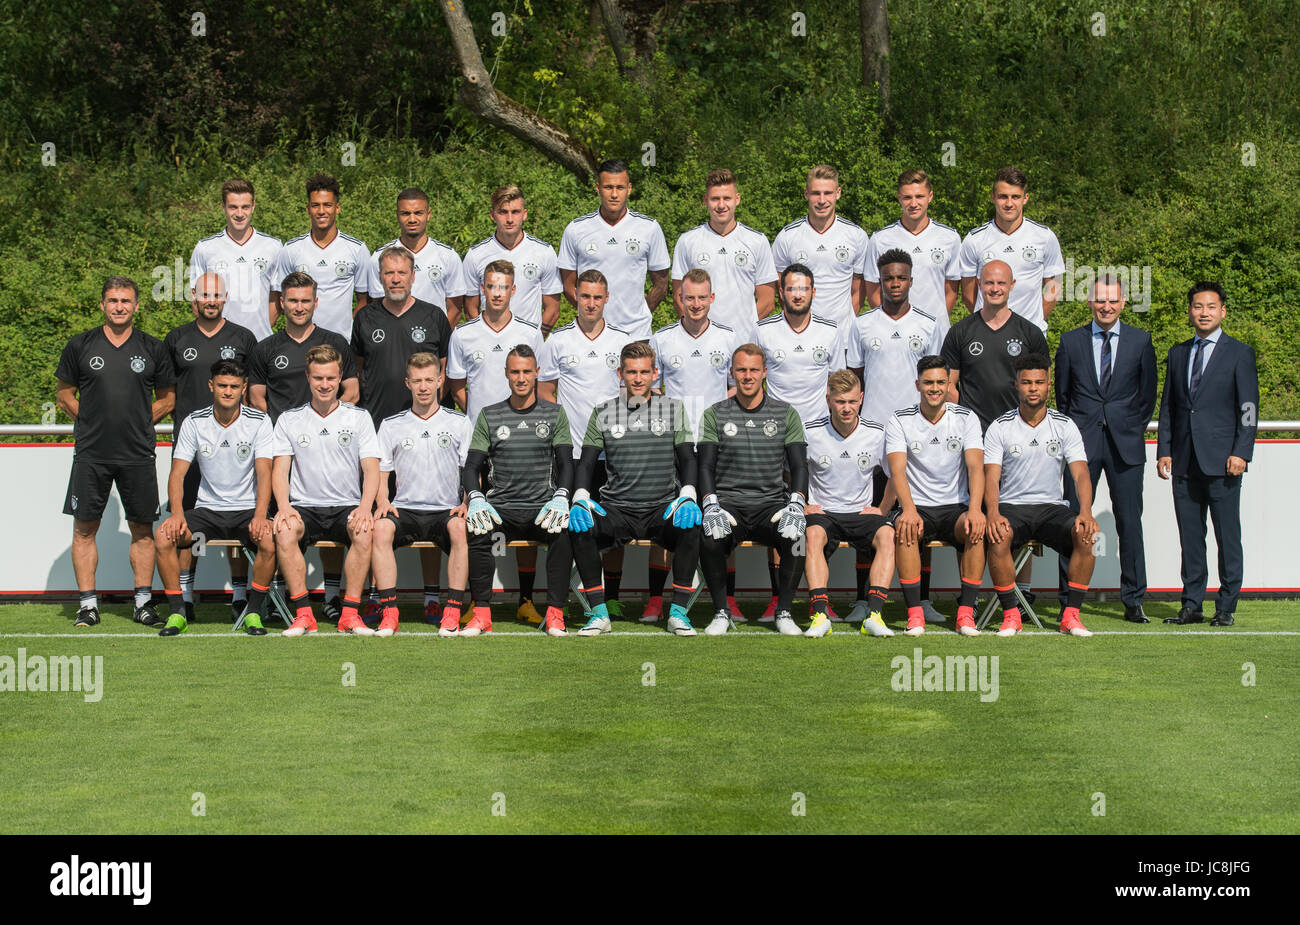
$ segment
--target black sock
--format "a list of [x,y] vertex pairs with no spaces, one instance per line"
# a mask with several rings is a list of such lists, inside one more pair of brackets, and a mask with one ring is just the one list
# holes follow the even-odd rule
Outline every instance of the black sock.
[[770,585],[773,597],[779,597],[780,593],[779,566],[774,565],[769,562],[768,567]]
[[1080,608],[1087,590],[1087,585],[1080,585],[1073,582],[1068,582],[1068,589],[1067,607]]
[[828,609],[829,601],[827,588],[823,587],[810,590],[810,598],[814,614],[826,615]]
[[294,612],[295,618],[300,609],[310,607],[308,592],[304,592],[300,595],[294,596],[290,596],[289,601],[290,609]]
[[255,581],[250,583],[250,588],[247,607],[245,613],[251,613],[262,615],[265,598],[269,589],[265,587],[259,587]]
[[180,592],[165,591],[165,595],[170,613],[184,615],[185,611],[183,596]]
[[423,587],[424,596],[426,604],[438,601],[440,594],[440,583],[434,583],[432,584],[425,584]]
[[922,600],[929,601],[930,591],[931,576],[932,568],[927,565],[923,565],[921,569],[920,584],[920,595]]
[[604,594],[606,600],[618,600],[621,583],[622,571],[606,571],[604,574]]
[[662,597],[669,573],[668,569],[653,565],[649,565],[648,571],[649,597]]
[[245,576],[231,576],[232,592],[232,602],[238,602],[247,599],[248,585],[248,578]]
[[995,584],[995,590],[1002,608],[1005,611],[1018,608],[1019,602],[1016,596],[1014,582],[1013,585],[1005,588],[998,588]]
[[673,588],[672,603],[686,609],[689,607],[690,601],[693,594],[693,587],[689,585],[684,586],[674,583]]
[[736,569],[728,567],[726,581],[726,592],[728,597],[734,598],[736,591]]
[[525,569],[521,567],[518,568],[519,600],[521,604],[525,601],[531,601],[534,593],[535,573],[535,569]]
[[378,591],[379,602],[381,609],[386,610],[390,607],[396,609],[397,605],[397,590],[394,588],[380,589]]
[[605,588],[602,584],[588,588],[581,588],[582,594],[586,597],[589,610],[594,611],[597,606],[605,604],[606,598]]
[[963,578],[961,581],[961,588],[959,602],[959,606],[966,607],[974,607],[976,602],[977,594],[980,588],[980,581],[973,582]]
[[888,588],[877,586],[871,586],[868,592],[869,612],[879,611],[882,613],[888,597]]
[[899,581],[904,602],[906,607],[910,610],[915,607],[919,607],[921,602],[920,587],[921,579],[919,578],[910,581],[899,578]]

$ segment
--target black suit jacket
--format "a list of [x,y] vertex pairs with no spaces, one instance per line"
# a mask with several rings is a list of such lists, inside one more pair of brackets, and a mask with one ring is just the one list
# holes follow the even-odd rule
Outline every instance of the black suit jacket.
[[1073,419],[1080,429],[1088,459],[1100,458],[1104,436],[1103,427],[1109,430],[1122,461],[1130,465],[1142,464],[1146,457],[1144,434],[1155,406],[1157,390],[1156,362],[1151,337],[1146,331],[1121,322],[1111,379],[1104,393],[1100,386],[1094,360],[1092,327],[1090,323],[1062,334],[1055,360],[1055,384],[1058,409]]
[[1170,348],[1159,415],[1158,457],[1172,457],[1172,473],[1177,476],[1188,475],[1193,448],[1200,473],[1209,476],[1225,476],[1228,456],[1236,456],[1247,461],[1252,459],[1258,417],[1259,393],[1255,353],[1251,347],[1223,333],[1203,369],[1201,381],[1194,400],[1188,395],[1188,378],[1194,338]]

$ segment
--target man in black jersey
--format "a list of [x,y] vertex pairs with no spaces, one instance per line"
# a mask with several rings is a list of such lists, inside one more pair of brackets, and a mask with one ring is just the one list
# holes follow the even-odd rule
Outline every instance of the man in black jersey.
[[984,300],[982,308],[951,327],[943,342],[942,357],[952,370],[949,400],[969,408],[979,417],[983,431],[999,415],[1018,406],[1014,365],[1018,356],[1032,354],[1046,354],[1048,350],[1045,337],[1037,325],[1014,313],[1009,306],[1010,295],[1015,284],[1010,266],[1002,260],[994,260],[984,265],[979,275],[979,287]]
[[[176,374],[176,401],[172,416],[176,435],[188,414],[212,404],[209,372],[217,360],[233,360],[245,367],[257,340],[250,330],[224,317],[228,288],[217,273],[206,273],[195,279],[191,295],[191,304],[194,320],[174,328],[164,339]],[[233,591],[232,608],[235,620],[239,619],[247,602],[248,565],[246,559],[231,554],[229,562]],[[193,620],[193,590],[196,568],[194,555],[189,547],[179,551],[179,586],[183,597],[186,620]],[[191,466],[187,471],[183,486],[183,505],[179,511],[171,511],[172,515],[195,508],[200,480],[199,466]]]
[[[354,317],[351,345],[361,382],[360,406],[369,412],[377,430],[384,419],[411,407],[411,393],[406,385],[406,361],[417,352],[432,352],[438,357],[440,378],[444,372],[451,329],[445,310],[413,296],[415,261],[411,252],[400,246],[391,246],[380,252],[378,260],[380,282],[384,291],[383,297],[364,306]],[[439,586],[441,563],[438,549],[420,549],[425,591],[425,616],[427,623],[439,623]],[[378,597],[373,591],[364,614],[366,622],[377,621],[381,617]]]
[[58,405],[74,420],[74,459],[64,511],[74,517],[72,559],[81,601],[75,626],[94,626],[100,622],[95,584],[98,556],[96,536],[111,487],[116,483],[131,536],[130,559],[134,576],[134,620],[150,627],[163,623],[150,604],[155,555],[153,525],[158,507],[154,425],[171,411],[175,400],[175,376],[168,353],[161,341],[132,327],[138,304],[138,285],[128,277],[112,276],[103,285],[100,304],[106,322],[72,338],[64,348],[56,373]]

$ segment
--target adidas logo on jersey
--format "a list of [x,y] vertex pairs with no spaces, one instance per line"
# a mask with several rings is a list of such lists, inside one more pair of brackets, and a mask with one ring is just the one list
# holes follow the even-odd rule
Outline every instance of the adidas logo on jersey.
[[823,245],[819,245],[817,249],[817,252],[825,252],[827,248]]
[[236,259],[236,264],[243,264],[247,262],[243,256],[241,256]]
[[901,339],[901,336],[899,332],[895,331],[891,336],[891,339]]
[[492,352],[501,352],[502,348],[500,344],[495,344],[492,349]]
[[320,435],[324,436],[328,436],[329,432],[327,428],[322,428],[321,432],[320,430]]
[[221,448],[229,448],[230,444],[229,444],[228,440],[223,440],[221,444],[220,445]]
[[932,437],[930,441],[931,446],[932,445],[936,445],[940,442],[937,437]]
[[727,253],[726,248],[722,247],[719,251],[719,254],[724,255],[728,254]]
[[1003,253],[1013,253],[1014,249],[1012,246],[1008,245],[1004,249]]
[[851,458],[850,454],[846,451],[842,451],[840,458],[843,459],[847,459]]
[[328,266],[327,262],[323,259],[322,259],[318,262],[317,266],[319,267]]
[[611,237],[607,242],[608,245],[617,245],[618,241],[616,237]]
[[1029,445],[1029,446],[1034,447],[1038,446],[1039,444],[1036,438],[1034,438]]
[[588,358],[596,358],[600,355],[595,351],[589,351]]
[[912,251],[912,253],[920,253],[923,251],[922,250],[919,246],[915,246]]
[[427,439],[431,437],[430,433],[426,430],[421,435],[422,438]]
[[522,421],[518,424],[516,429],[527,429],[528,425],[526,422]]
[[804,352],[804,349],[802,345],[797,345],[794,349],[793,353],[794,352]]
[[752,428],[756,426],[752,420],[747,420],[745,426],[748,428]]
[[692,354],[691,353],[692,358],[699,357],[703,356],[697,348],[696,350],[694,350]]

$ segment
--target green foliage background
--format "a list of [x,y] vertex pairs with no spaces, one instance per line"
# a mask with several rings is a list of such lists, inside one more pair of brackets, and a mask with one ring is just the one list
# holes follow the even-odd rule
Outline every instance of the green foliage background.
[[[584,2],[468,2],[486,65],[502,91],[572,131],[601,155],[633,162],[633,207],[659,219],[670,241],[705,218],[699,199],[704,171],[725,164],[742,179],[740,219],[770,235],[803,212],[802,177],[815,162],[836,163],[843,175],[841,212],[872,231],[895,219],[894,178],[906,167],[923,166],[937,185],[932,216],[965,232],[990,217],[988,190],[995,169],[1014,163],[1031,176],[1029,215],[1053,228],[1076,265],[1139,265],[1153,268],[1151,311],[1130,318],[1153,332],[1158,354],[1188,335],[1184,292],[1198,278],[1218,279],[1229,292],[1228,330],[1259,351],[1263,418],[1300,419],[1299,255],[1300,164],[1300,16],[1293,2],[1109,3],[1102,36],[1091,0],[901,0],[891,5],[892,105],[887,114],[860,81],[856,4],[801,2],[808,34],[792,35],[792,9],[782,2],[670,4],[653,61],[641,61],[641,80],[624,78]],[[248,176],[258,188],[256,226],[286,239],[306,229],[302,181],[317,169],[336,173],[345,187],[340,226],[374,247],[394,237],[393,195],[408,184],[426,188],[434,202],[430,233],[461,251],[491,233],[486,196],[496,184],[517,181],[528,194],[531,232],[557,245],[568,220],[595,207],[594,194],[534,151],[485,125],[453,101],[458,81],[441,12],[433,3],[274,4],[204,3],[206,36],[192,35],[193,4],[147,0],[33,6],[0,0],[0,393],[0,422],[31,423],[54,396],[53,371],[66,338],[98,322],[98,289],[105,275],[125,272],[150,290],[155,267],[185,263],[196,240],[221,228],[217,186],[231,175]],[[188,317],[187,305],[145,297],[139,324],[158,337]],[[1088,317],[1083,302],[1064,302],[1051,319],[1050,341]],[[345,142],[357,145],[356,166],[340,165]],[[495,11],[505,12],[506,37],[491,34]],[[55,144],[56,165],[40,163],[44,142]],[[655,164],[642,164],[645,142],[655,145]],[[941,162],[949,142],[957,162]]]

